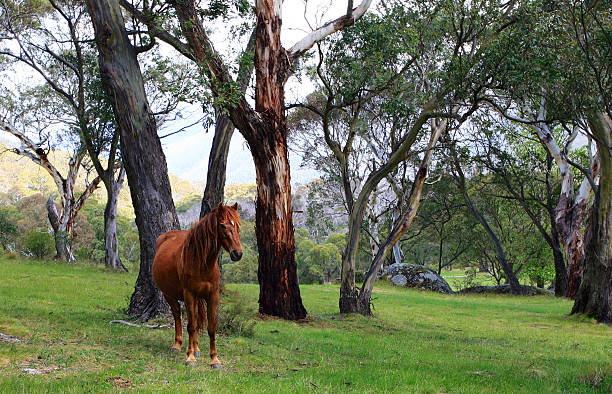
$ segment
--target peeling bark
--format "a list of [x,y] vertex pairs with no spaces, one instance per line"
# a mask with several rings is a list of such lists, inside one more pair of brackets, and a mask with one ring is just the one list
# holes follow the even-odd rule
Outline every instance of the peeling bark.
[[[555,261],[556,273],[555,294],[564,295],[570,298],[575,298],[581,281],[585,255],[585,248],[583,227],[587,206],[591,191],[590,185],[586,177],[582,182],[578,195],[574,195],[574,181],[568,158],[568,153],[574,138],[570,137],[567,145],[562,148],[558,145],[545,122],[545,102],[542,98],[538,115],[533,117],[538,123],[532,124],[532,128],[540,140],[554,159],[559,169],[562,183],[558,202],[554,210],[554,219],[553,224],[560,240],[563,245],[566,267],[561,267],[557,251],[553,250]],[[590,169],[593,176],[597,171],[597,160],[595,160],[594,167]],[[567,271],[564,276],[559,273],[562,268]],[[561,290],[556,287],[565,285]]]
[[120,270],[128,272],[127,268],[123,264],[119,255],[119,247],[117,237],[117,224],[116,215],[118,198],[123,182],[125,173],[125,169],[122,167],[119,172],[118,179],[115,181],[114,177],[111,173],[112,184],[107,187],[107,201],[104,212],[105,228],[105,266],[114,270]]
[[610,150],[612,143],[612,119],[604,112],[593,112],[588,114],[589,127],[597,138],[596,140],[600,165],[600,184],[595,194],[595,198],[591,213],[586,235],[586,251],[583,278],[571,313],[581,313],[594,318],[603,323],[612,323],[612,154]]

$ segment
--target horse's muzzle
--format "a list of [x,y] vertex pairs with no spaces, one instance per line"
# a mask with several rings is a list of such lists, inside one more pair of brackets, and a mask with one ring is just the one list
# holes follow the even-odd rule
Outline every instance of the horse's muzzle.
[[240,260],[242,256],[242,252],[238,252],[235,250],[234,250],[230,252],[230,257],[232,261],[238,261]]

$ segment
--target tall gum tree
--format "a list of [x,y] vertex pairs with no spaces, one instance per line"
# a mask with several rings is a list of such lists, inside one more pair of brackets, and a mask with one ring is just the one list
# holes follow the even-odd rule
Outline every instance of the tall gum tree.
[[236,91],[235,82],[226,65],[209,38],[198,12],[195,1],[187,0],[172,3],[178,17],[183,35],[187,41],[187,50],[181,41],[160,28],[153,18],[147,18],[147,11],[140,14],[152,33],[173,46],[197,62],[203,75],[208,77],[213,94],[218,97],[233,124],[241,133],[249,145],[255,163],[257,180],[256,231],[259,255],[258,281],[260,285],[259,312],[295,320],[306,316],[299,291],[295,258],[295,245],[291,201],[290,171],[288,157],[284,89],[285,84],[299,58],[315,44],[331,34],[353,23],[364,15],[372,0],[364,0],[355,9],[349,0],[346,14],[325,24],[308,34],[288,50],[282,47],[280,37],[282,22],[280,0],[258,0],[255,5],[256,27],[254,68],[256,72],[255,91],[255,108],[251,107],[245,96]]
[[600,182],[597,189],[586,236],[586,252],[584,272],[582,281],[571,313],[582,313],[595,318],[600,322],[612,323],[612,168],[612,154],[610,150],[612,145],[612,117],[606,112],[593,112],[588,115],[589,124],[597,144],[600,160]]
[[128,314],[145,320],[168,308],[161,293],[156,287],[153,281],[151,271],[157,237],[164,232],[180,228],[172,197],[166,162],[157,132],[156,122],[151,112],[145,93],[143,80],[137,57],[138,49],[130,43],[125,27],[121,8],[117,0],[88,0],[87,5],[95,32],[95,40],[99,55],[98,59],[104,87],[111,102],[120,138],[123,163],[126,171],[139,232],[140,246],[140,269],[134,292],[131,297]]
[[600,166],[599,184],[596,189],[594,202],[586,232],[586,254],[583,278],[571,313],[582,313],[595,318],[600,322],[612,323],[612,110],[611,81],[612,59],[610,55],[610,45],[609,24],[612,19],[612,3],[603,1],[584,2],[574,3],[568,11],[576,44],[582,55],[582,64],[592,88],[590,106],[584,111],[591,132],[596,142]]

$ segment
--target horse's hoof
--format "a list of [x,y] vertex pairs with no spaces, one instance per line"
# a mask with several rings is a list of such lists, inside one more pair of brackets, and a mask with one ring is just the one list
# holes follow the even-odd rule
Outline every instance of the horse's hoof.
[[171,348],[170,351],[172,353],[178,353],[178,350],[174,348]]
[[195,351],[194,354],[195,357],[200,357],[201,353],[200,351]]
[[222,370],[223,370],[223,368],[221,364],[211,364],[211,366],[213,369]]
[[187,366],[194,367],[198,364],[194,361],[187,361],[185,362]]

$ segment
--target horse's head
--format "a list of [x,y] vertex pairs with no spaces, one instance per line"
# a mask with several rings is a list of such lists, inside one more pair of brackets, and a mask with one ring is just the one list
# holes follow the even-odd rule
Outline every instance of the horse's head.
[[237,203],[232,206],[225,206],[221,204],[217,207],[217,215],[219,231],[219,240],[222,246],[230,255],[231,261],[237,261],[241,259],[242,255],[242,248],[239,230],[240,226],[240,219],[238,211],[238,205]]

